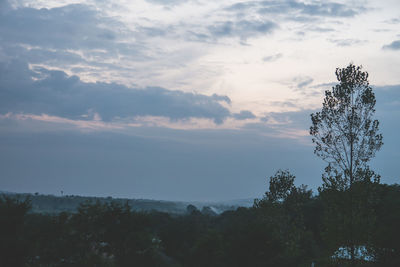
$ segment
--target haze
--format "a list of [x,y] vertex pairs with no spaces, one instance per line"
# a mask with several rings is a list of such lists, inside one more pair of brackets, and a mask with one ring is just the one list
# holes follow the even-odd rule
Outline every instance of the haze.
[[170,0],[126,1],[48,1],[0,0],[0,190],[52,194],[69,194],[176,200],[222,200],[260,197],[267,189],[267,178],[280,169],[288,169],[297,176],[296,184],[306,184],[315,190],[320,184],[324,163],[313,154],[313,147],[308,133],[311,113],[320,110],[324,92],[335,84],[334,70],[352,62],[368,71],[377,100],[376,113],[384,139],[384,146],[372,162],[373,167],[385,183],[398,183],[399,141],[397,137],[400,126],[400,1],[237,1]]

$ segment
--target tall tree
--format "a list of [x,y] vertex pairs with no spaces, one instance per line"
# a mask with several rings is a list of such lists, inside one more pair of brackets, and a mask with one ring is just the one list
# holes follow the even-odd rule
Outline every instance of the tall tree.
[[326,91],[322,111],[311,114],[312,124],[310,128],[310,133],[313,137],[312,140],[316,145],[314,153],[341,172],[349,179],[348,185],[351,186],[356,178],[355,173],[360,169],[367,167],[367,162],[374,156],[376,151],[383,145],[382,136],[379,132],[379,124],[378,120],[373,120],[376,102],[374,93],[369,85],[368,78],[368,73],[362,71],[362,67],[351,64],[345,68],[336,68],[336,76],[339,83],[330,90]]
[[352,265],[354,265],[355,248],[353,231],[354,227],[354,209],[353,188],[355,183],[371,179],[372,175],[365,175],[371,173],[368,167],[368,161],[375,156],[375,152],[379,150],[383,144],[382,140],[382,136],[379,132],[379,121],[373,119],[376,101],[375,96],[369,84],[367,72],[363,72],[361,66],[356,66],[351,63],[345,68],[337,68],[335,73],[339,83],[330,90],[326,91],[321,112],[311,114],[312,124],[310,128],[310,132],[315,148],[314,153],[328,163],[326,170],[328,175],[323,176],[323,188],[328,188],[343,192],[349,191],[350,223],[350,249]]

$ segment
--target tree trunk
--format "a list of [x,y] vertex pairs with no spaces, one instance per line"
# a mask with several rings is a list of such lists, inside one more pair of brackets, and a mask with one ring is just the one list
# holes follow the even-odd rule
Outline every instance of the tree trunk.
[[[351,107],[352,111],[350,125],[350,171],[349,176],[350,174],[350,189],[349,187],[350,193],[350,243],[351,249],[350,247],[351,253],[351,266],[354,267],[355,265],[355,254],[354,233],[354,221],[353,210],[354,206],[353,199],[353,184],[354,180],[353,173],[353,145],[354,141],[353,134],[354,109],[354,107],[353,106]],[[353,94],[351,97],[352,105],[353,105]]]

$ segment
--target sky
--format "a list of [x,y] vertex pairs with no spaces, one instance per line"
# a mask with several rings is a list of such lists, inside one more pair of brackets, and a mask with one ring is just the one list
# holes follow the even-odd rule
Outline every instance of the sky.
[[386,183],[399,183],[400,142],[397,137],[400,125],[400,2],[396,0],[348,1],[313,1],[279,0],[263,1],[159,0],[56,0],[0,0],[0,191],[79,195],[178,200],[221,200],[262,197],[268,187],[268,179],[279,169],[289,169],[296,177],[296,185],[305,184],[315,191],[321,184],[321,175],[326,164],[313,153],[314,148],[309,135],[310,114],[321,109],[324,92],[336,84],[335,69],[354,63],[369,72],[369,80],[377,99],[376,114],[385,143],[370,164]]

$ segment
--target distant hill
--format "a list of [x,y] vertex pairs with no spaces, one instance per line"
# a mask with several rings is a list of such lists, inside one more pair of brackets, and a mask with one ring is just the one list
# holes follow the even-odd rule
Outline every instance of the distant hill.
[[76,212],[79,205],[85,202],[98,202],[103,203],[116,202],[122,204],[128,203],[134,211],[156,211],[174,214],[183,214],[187,212],[187,206],[191,204],[200,210],[206,208],[206,210],[212,210],[214,213],[219,214],[228,210],[234,210],[239,207],[249,207],[253,204],[253,199],[245,199],[228,201],[214,202],[191,202],[169,201],[158,200],[140,199],[114,198],[110,197],[91,197],[70,195],[60,196],[36,194],[22,193],[16,193],[0,191],[0,194],[4,194],[10,196],[23,199],[27,197],[31,198],[31,203],[32,207],[31,212],[36,213],[45,213]]

